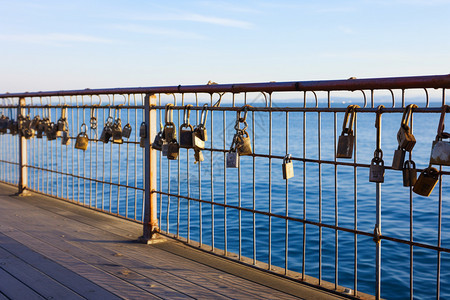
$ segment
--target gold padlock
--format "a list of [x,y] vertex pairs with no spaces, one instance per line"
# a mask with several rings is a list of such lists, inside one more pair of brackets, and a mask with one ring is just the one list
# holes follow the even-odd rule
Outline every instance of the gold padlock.
[[354,143],[355,138],[353,134],[354,133],[353,129],[356,116],[356,111],[355,109],[360,107],[357,105],[349,105],[346,110],[343,123],[343,127],[341,135],[339,136],[336,154],[336,158],[352,158]]
[[123,144],[122,131],[121,121],[119,117],[115,122],[112,127],[112,142],[118,144]]
[[244,130],[243,132],[237,133],[236,142],[236,147],[238,152],[240,156],[252,155],[253,154],[251,145],[251,141],[247,131]]
[[[85,124],[83,123],[81,126],[81,131],[78,135],[76,139],[75,148],[78,149],[85,151],[87,149],[89,140],[88,136],[86,132],[87,128]],[[84,127],[84,131],[83,129]]]
[[433,167],[430,166],[422,171],[419,177],[414,185],[413,190],[416,193],[423,196],[428,197],[431,193],[436,185],[439,179],[439,173],[437,169]]
[[291,156],[292,155],[288,154],[284,157],[282,165],[283,176],[283,179],[287,180],[288,179],[292,178],[294,175],[293,162],[292,164]]
[[445,114],[449,109],[449,105],[444,105],[442,109],[436,137],[432,144],[432,148],[430,156],[430,164],[445,165],[450,166],[450,142],[442,140],[450,138],[450,134],[443,131],[444,127]]

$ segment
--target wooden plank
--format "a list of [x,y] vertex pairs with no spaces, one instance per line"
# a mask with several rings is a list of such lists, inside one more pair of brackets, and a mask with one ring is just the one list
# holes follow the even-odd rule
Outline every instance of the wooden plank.
[[16,278],[10,274],[6,272],[3,268],[0,268],[0,288],[1,294],[4,294],[7,298],[12,299],[16,299],[20,300],[25,299],[29,300],[40,299],[38,300],[44,299],[40,295],[31,289]]
[[120,298],[111,293],[74,272],[64,267],[34,251],[1,233],[0,234],[0,247],[24,261],[70,289],[85,298],[120,299]]

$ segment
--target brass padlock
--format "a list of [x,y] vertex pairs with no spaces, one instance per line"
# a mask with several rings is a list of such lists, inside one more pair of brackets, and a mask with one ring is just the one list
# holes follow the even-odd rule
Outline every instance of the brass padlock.
[[181,124],[179,131],[180,129],[179,144],[180,148],[192,148],[193,146],[193,126],[189,124]]
[[413,109],[418,107],[414,104],[409,104],[405,109],[403,113],[401,124],[400,128],[397,134],[397,140],[400,148],[404,149],[409,152],[412,151],[413,148],[416,143],[416,140],[414,136],[411,132],[409,125],[410,120],[412,120],[412,117]]
[[392,165],[392,169],[397,170],[401,170],[403,169],[406,151],[403,149],[402,149],[399,147],[394,153]]
[[416,193],[423,196],[428,197],[431,193],[436,185],[439,179],[439,174],[438,170],[433,167],[428,167],[422,171],[419,177],[414,185],[413,190]]
[[68,131],[66,130],[67,131],[63,131],[62,136],[62,145],[70,145],[71,143],[71,141],[70,136]]
[[157,133],[154,140],[152,144],[152,148],[159,151],[162,151],[162,147],[165,141],[163,137],[163,135],[162,131],[161,131]]
[[410,186],[414,186],[417,180],[417,172],[415,163],[411,160],[406,160],[403,167],[403,186],[407,187]]
[[229,151],[226,156],[226,167],[229,168],[238,168],[239,164],[239,155],[235,149]]
[[430,164],[445,165],[450,166],[450,142],[444,141],[442,140],[450,138],[450,134],[443,131],[444,127],[445,114],[449,109],[449,105],[444,105],[442,109],[436,137],[432,144],[432,148],[430,156]]
[[122,132],[122,137],[129,139],[131,135],[132,129],[131,125],[128,123],[123,127]]
[[245,130],[242,132],[237,133],[236,142],[236,147],[238,152],[240,156],[252,155],[253,154],[251,144],[251,140],[247,132]]
[[293,165],[290,154],[288,154],[284,157],[282,165],[283,180],[284,179],[286,180],[292,178],[294,175],[294,170]]
[[175,160],[178,158],[179,152],[179,145],[177,141],[176,140],[172,140],[169,144],[168,142],[167,151],[167,158],[171,160]]
[[112,135],[112,142],[118,144],[122,144],[123,142],[122,133],[122,129],[121,122],[120,118],[117,118],[111,129]]
[[147,127],[145,122],[142,122],[140,126],[139,134],[140,138],[146,138],[147,136]]
[[196,163],[204,161],[204,157],[202,151],[198,149],[195,149],[194,147],[194,164],[196,164]]
[[377,157],[374,157],[371,162],[370,168],[369,173],[370,171],[369,180],[370,182],[383,183],[384,181],[384,175],[385,171],[384,162],[383,160]]
[[354,123],[356,116],[356,108],[360,107],[356,105],[349,105],[346,110],[343,123],[343,127],[341,135],[339,136],[336,154],[336,158],[352,158],[354,143],[355,138],[353,134],[353,129]]
[[[81,130],[82,130],[78,135],[76,139],[75,148],[78,149],[85,151],[87,149],[89,140],[88,136],[86,132],[86,125],[83,123],[81,126]],[[83,128],[84,126],[84,130],[83,132]]]

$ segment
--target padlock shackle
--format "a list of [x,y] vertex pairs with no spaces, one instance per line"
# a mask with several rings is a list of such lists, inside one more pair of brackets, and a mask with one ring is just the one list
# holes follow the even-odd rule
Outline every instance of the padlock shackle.
[[439,123],[436,137],[435,141],[441,140],[444,133],[444,129],[445,127],[444,123],[445,119],[445,115],[449,109],[450,107],[447,105],[443,105],[442,109]]
[[165,124],[173,123],[173,104],[171,103],[167,103],[165,107]]
[[[342,129],[342,135],[346,134],[345,133],[349,135],[353,135],[353,130],[354,124],[356,117],[356,108],[360,108],[359,107],[358,105],[349,105],[346,110],[344,117],[344,119]],[[348,123],[348,128],[347,126]]]
[[203,106],[202,113],[201,111],[200,123],[201,127],[205,127],[206,120],[207,120],[208,111],[207,109],[208,105],[206,102]]
[[404,111],[402,116],[401,125],[404,129],[409,131],[409,125],[411,119],[412,121],[412,117],[413,109],[417,108],[418,106],[414,104],[409,104],[409,105],[405,107]]
[[190,125],[190,118],[191,108],[194,107],[190,104],[189,104],[185,106],[183,118],[183,125],[181,126],[186,125]]
[[415,169],[416,167],[415,162],[411,160],[406,160],[404,163],[404,169]]
[[[86,134],[87,130],[87,127],[85,123],[82,123],[81,127],[80,125],[80,131],[81,129],[80,135],[82,133]],[[84,131],[83,129],[84,126]]]
[[288,155],[287,153],[283,159],[283,163],[286,163],[291,161],[291,154],[288,153]]

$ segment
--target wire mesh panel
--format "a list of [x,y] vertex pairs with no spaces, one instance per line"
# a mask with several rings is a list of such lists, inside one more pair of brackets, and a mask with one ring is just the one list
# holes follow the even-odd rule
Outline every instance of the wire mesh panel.
[[[422,298],[433,296],[445,298],[450,296],[449,218],[447,165],[430,164],[430,153],[434,139],[445,141],[449,134],[437,131],[446,111],[446,89],[450,85],[448,76],[434,77],[256,84],[70,91],[7,95],[11,99],[25,98],[26,104],[23,108],[32,119],[36,116],[56,123],[65,117],[70,145],[63,145],[64,133],[54,139],[47,137],[28,139],[28,189],[76,202],[83,205],[144,223],[152,202],[145,202],[145,192],[156,197],[158,231],[205,250],[250,264],[262,269],[341,293],[359,297]],[[20,143],[10,141],[18,136],[0,135],[2,151],[0,159],[1,180],[18,184],[18,159],[9,155]],[[132,130],[131,137],[115,140],[112,135],[105,140],[105,131],[120,128],[123,133],[127,123]],[[405,149],[397,135],[402,129],[415,136],[414,149]],[[423,184],[403,186],[408,171],[416,171]],[[140,129],[151,127],[157,132],[156,136],[142,136]],[[87,149],[83,151],[73,146],[87,136]],[[156,176],[156,186],[144,186],[148,176]],[[157,152],[156,165],[144,152],[145,147],[151,153]],[[435,183],[436,187],[427,198],[422,191]],[[156,119],[150,119],[143,109],[156,112]],[[144,102],[148,94],[156,97],[154,102]],[[397,154],[403,154],[399,167]],[[150,172],[144,175],[146,164]]]

